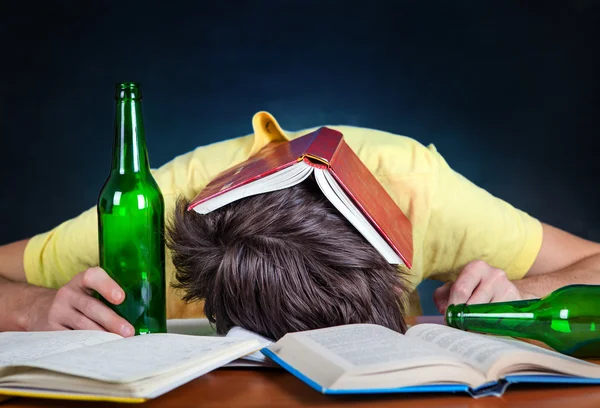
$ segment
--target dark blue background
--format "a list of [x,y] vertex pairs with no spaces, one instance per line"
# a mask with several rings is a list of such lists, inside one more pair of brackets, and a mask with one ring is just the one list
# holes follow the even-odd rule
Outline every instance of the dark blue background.
[[[144,109],[151,162],[154,168],[196,146],[251,132],[250,120],[254,112],[264,109],[274,113],[284,128],[295,129],[325,124],[345,124],[378,128],[415,138],[423,143],[435,143],[450,165],[485,189],[547,222],[590,239],[600,241],[599,188],[600,166],[594,141],[599,135],[599,48],[600,2],[590,1],[361,1],[293,0],[250,2],[197,2],[189,7],[173,2],[95,2],[93,7],[76,2],[6,4],[0,6],[0,36],[2,43],[0,118],[1,156],[0,243],[10,242],[46,230],[92,206],[109,168],[114,110],[113,84],[118,81],[139,81],[144,85]],[[430,287],[422,290],[429,298]]]

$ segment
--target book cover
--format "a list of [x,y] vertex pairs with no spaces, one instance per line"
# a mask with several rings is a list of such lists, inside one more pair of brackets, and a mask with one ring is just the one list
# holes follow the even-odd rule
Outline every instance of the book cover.
[[323,127],[315,131],[288,142],[272,142],[247,160],[222,172],[203,189],[190,203],[187,210],[192,210],[198,205],[211,199],[300,162],[312,163],[318,167],[326,166],[340,186],[347,194],[355,205],[398,255],[409,269],[412,265],[413,252],[412,227],[410,221],[375,177],[343,139],[342,132]]
[[313,389],[323,394],[334,395],[357,394],[379,394],[402,393],[465,393],[475,398],[487,397],[494,396],[498,397],[502,396],[508,387],[512,384],[600,384],[600,379],[571,376],[557,375],[513,375],[507,376],[502,380],[490,382],[476,388],[472,388],[466,385],[446,383],[438,384],[430,384],[393,388],[384,388],[331,389],[323,386],[303,374],[298,370],[284,361],[276,354],[267,348],[260,349],[260,351],[290,373]]

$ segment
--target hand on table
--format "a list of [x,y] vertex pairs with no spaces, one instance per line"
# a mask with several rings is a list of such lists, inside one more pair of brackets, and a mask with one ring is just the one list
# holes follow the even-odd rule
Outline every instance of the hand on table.
[[471,304],[523,300],[531,297],[530,295],[520,292],[516,285],[509,280],[506,274],[503,270],[495,268],[480,260],[476,260],[467,264],[460,273],[455,282],[448,282],[434,291],[434,301],[439,312],[444,314],[448,305],[466,303]]
[[102,269],[98,267],[93,267],[76,275],[72,280],[58,290],[49,289],[41,292],[32,306],[27,327],[31,331],[65,330],[72,329],[109,331],[127,337],[131,336],[135,333],[132,325],[118,315],[94,296],[94,290],[110,302],[116,305],[121,303],[125,296],[124,292],[114,280]]

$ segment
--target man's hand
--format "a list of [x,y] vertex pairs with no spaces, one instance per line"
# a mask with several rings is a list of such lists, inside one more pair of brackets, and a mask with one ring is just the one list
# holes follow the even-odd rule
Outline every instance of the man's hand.
[[505,272],[499,269],[494,268],[485,262],[480,260],[476,260],[469,263],[464,267],[455,282],[448,282],[434,291],[434,301],[439,312],[444,315],[448,305],[466,303],[471,304],[510,301],[521,300],[534,297],[529,294],[523,293],[509,280]]
[[110,302],[116,305],[121,303],[125,296],[124,292],[115,281],[111,279],[105,271],[97,266],[76,275],[69,283],[57,290],[48,290],[40,291],[28,315],[27,331],[38,331],[74,329],[109,331],[127,337],[134,335],[133,326],[100,301],[93,296],[94,290]]

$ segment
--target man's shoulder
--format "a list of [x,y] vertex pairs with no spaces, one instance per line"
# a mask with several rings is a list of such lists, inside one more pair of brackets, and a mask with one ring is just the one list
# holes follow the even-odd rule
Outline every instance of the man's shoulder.
[[392,173],[418,171],[428,169],[435,165],[437,152],[433,144],[425,145],[415,138],[378,129],[344,125],[327,126],[341,132],[348,144],[368,167],[377,172]]
[[[283,131],[285,136],[288,140],[292,140],[312,132],[322,127],[327,127],[338,131],[342,133],[346,142],[358,153],[366,151],[370,154],[380,150],[390,151],[390,149],[396,153],[403,151],[409,151],[420,148],[427,149],[431,149],[431,146],[426,147],[414,138],[400,134],[384,130],[373,128],[340,124],[337,125],[325,124],[321,125],[297,130],[287,130]],[[196,152],[223,152],[240,153],[240,150],[250,152],[260,140],[255,133],[250,133],[245,135],[225,138],[207,143],[200,144],[193,150]]]
[[[432,166],[436,151],[433,145],[426,146],[415,138],[380,129],[348,125],[330,125],[326,124],[293,131],[283,131],[287,139],[292,140],[312,132],[322,127],[327,127],[338,131],[342,133],[346,142],[366,165],[374,172],[395,173],[410,170],[405,165],[412,163],[412,170]],[[224,165],[229,166],[247,158],[267,142],[263,141],[260,147],[255,145],[262,140],[256,138],[256,134],[252,133],[247,135],[228,138],[199,146],[190,155],[219,167]]]

